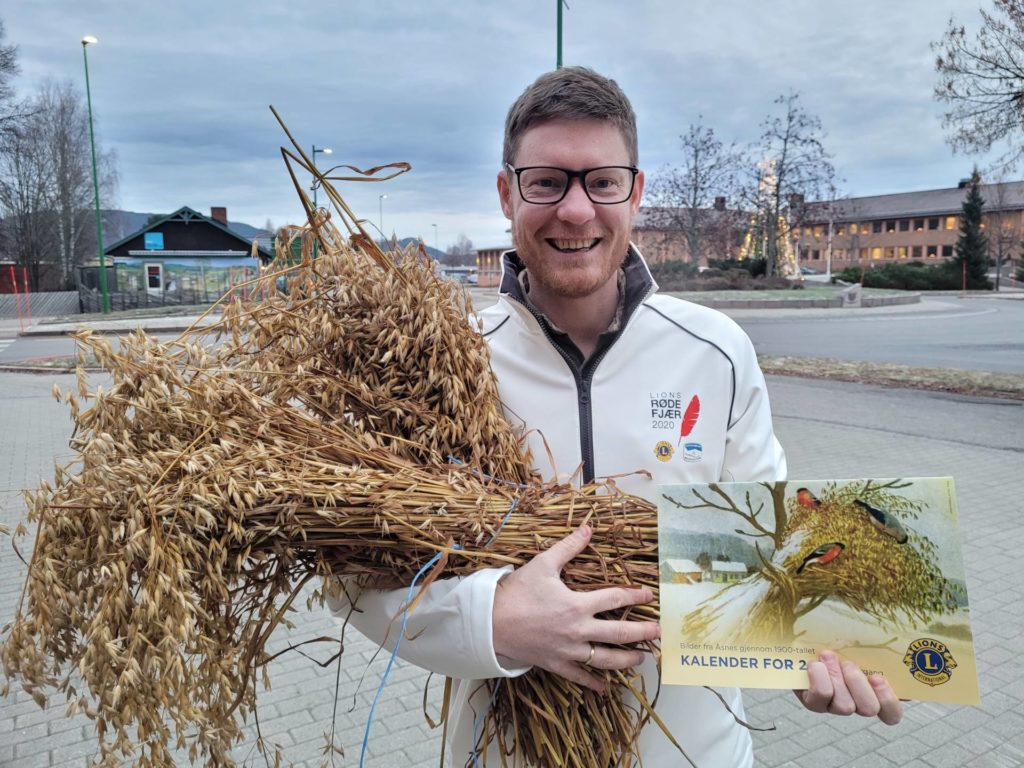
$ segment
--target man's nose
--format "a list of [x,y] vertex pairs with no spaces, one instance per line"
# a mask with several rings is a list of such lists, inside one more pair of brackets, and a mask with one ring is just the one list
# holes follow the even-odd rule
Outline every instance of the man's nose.
[[595,216],[595,208],[585,191],[582,180],[578,178],[569,180],[569,187],[564,198],[558,204],[557,216],[560,220],[575,224],[585,223]]

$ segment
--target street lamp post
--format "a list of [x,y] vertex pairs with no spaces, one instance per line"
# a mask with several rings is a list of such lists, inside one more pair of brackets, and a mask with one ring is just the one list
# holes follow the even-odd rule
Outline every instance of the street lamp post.
[[431,225],[434,229],[435,237],[435,251],[439,252],[438,239],[438,226],[436,223]]
[[104,314],[109,313],[109,301],[105,265],[105,256],[103,243],[97,167],[90,88],[87,54],[87,46],[99,42],[94,36],[88,35],[82,38],[83,56],[87,94],[93,179],[97,238],[100,272],[99,277],[101,296],[101,309]]
[[[316,154],[321,153],[327,155],[332,154],[332,149],[328,147],[319,148],[314,144],[312,147],[312,162],[315,169],[316,165]],[[314,177],[312,189],[313,193],[313,204],[315,210],[317,207],[317,196],[318,180]]]
[[386,240],[384,233],[383,224],[383,200],[387,198],[387,194],[379,194],[379,226],[382,238]]

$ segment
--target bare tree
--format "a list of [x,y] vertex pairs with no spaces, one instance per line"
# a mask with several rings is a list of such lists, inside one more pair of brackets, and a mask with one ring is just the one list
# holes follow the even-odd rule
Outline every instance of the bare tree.
[[8,137],[4,151],[0,153],[0,218],[3,222],[3,243],[5,252],[20,266],[28,268],[30,276],[30,289],[38,290],[42,266],[57,249],[56,224],[53,214],[52,185],[52,159],[47,149],[32,129],[33,118],[28,125],[22,125]]
[[830,154],[825,150],[823,140],[825,135],[819,118],[806,112],[799,103],[799,94],[793,92],[775,99],[783,114],[764,118],[760,140],[751,150],[760,159],[750,194],[751,201],[757,210],[763,235],[768,274],[773,276],[778,270],[785,247],[785,231],[802,223],[804,211],[803,200],[821,197],[835,186],[835,173]]
[[452,266],[467,265],[471,265],[475,264],[476,256],[476,252],[472,242],[465,234],[460,234],[455,243],[448,248],[445,253],[442,260],[444,264]]
[[[57,271],[57,282],[66,288],[74,286],[74,268],[97,256],[94,213],[94,197],[87,114],[82,95],[69,83],[46,82],[30,103],[30,113],[19,121],[0,162],[0,214],[5,220],[5,245],[8,253],[29,270],[31,289],[39,290],[44,264]],[[99,151],[97,159],[102,199],[111,199],[117,189],[116,158],[112,153]]]
[[17,64],[17,45],[3,45],[5,34],[4,24],[0,19],[0,145],[10,137],[19,120],[24,116],[27,111],[24,106],[16,100],[15,91],[11,82],[19,72],[19,68]]
[[987,153],[998,141],[1007,140],[1011,146],[997,162],[997,167],[1007,170],[1017,164],[1024,155],[1024,57],[1024,4],[1019,0],[994,0],[992,11],[981,9],[982,27],[972,39],[964,28],[952,18],[942,40],[932,44],[932,50],[938,53],[935,66],[940,78],[934,92],[936,99],[950,105],[942,123],[948,132],[947,139],[954,150],[969,153]]
[[697,123],[691,124],[686,134],[679,136],[684,159],[679,166],[666,168],[652,180],[648,196],[652,205],[644,211],[650,224],[662,231],[667,240],[679,236],[685,240],[688,259],[692,262],[706,262],[707,257],[729,258],[732,253],[720,250],[733,239],[729,237],[734,223],[727,208],[736,202],[743,168],[747,163],[745,156],[733,143],[726,147],[717,139],[712,128],[704,126],[699,118]]
[[998,180],[986,187],[987,202],[990,206],[987,216],[986,231],[988,235],[989,256],[996,262],[995,290],[998,291],[1004,265],[1012,260],[1019,251],[1021,243],[1021,211],[1009,209],[1008,196],[1008,184],[1003,180]]

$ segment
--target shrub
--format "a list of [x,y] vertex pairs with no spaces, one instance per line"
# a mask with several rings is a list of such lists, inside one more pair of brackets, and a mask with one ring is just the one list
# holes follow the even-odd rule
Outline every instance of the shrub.
[[945,262],[938,264],[926,264],[919,261],[904,263],[889,263],[862,269],[858,267],[848,267],[835,276],[844,282],[860,283],[865,287],[885,288],[904,290],[956,290],[962,288],[962,277],[960,272],[952,262]]

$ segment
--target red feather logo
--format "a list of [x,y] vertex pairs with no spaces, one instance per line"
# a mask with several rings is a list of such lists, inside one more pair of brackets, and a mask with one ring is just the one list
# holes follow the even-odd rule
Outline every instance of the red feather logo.
[[687,407],[682,419],[680,429],[680,437],[677,445],[681,443],[682,439],[690,434],[694,427],[699,417],[700,409],[700,402],[698,396],[695,394]]

